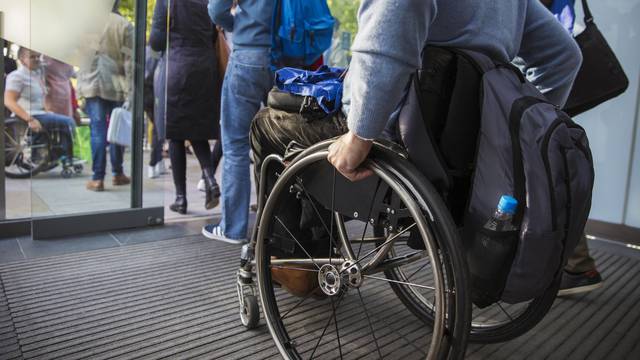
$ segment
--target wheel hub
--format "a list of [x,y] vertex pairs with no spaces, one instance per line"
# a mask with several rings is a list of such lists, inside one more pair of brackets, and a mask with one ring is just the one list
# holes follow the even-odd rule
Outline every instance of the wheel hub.
[[343,284],[340,273],[337,268],[333,265],[329,264],[324,264],[320,269],[318,273],[319,288],[327,295],[330,296],[334,296],[340,293]]
[[358,288],[361,286],[363,278],[359,265],[353,262],[349,261],[345,261],[341,267],[341,271],[344,280],[349,287]]
[[339,268],[331,264],[326,264],[321,267],[318,273],[319,288],[328,296],[334,296],[350,287],[353,288],[358,288],[361,286],[363,278],[359,265],[351,261],[345,261]]

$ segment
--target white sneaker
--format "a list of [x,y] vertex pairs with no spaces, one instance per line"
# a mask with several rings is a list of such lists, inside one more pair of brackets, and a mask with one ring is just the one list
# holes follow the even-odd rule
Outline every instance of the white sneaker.
[[148,166],[148,178],[151,179],[155,179],[159,177],[159,175],[157,171],[155,166]]
[[240,239],[235,239],[227,238],[224,234],[219,225],[210,224],[202,227],[202,235],[210,239],[215,240],[222,241],[227,243],[239,245],[247,243],[247,239],[244,238]]
[[202,192],[205,192],[206,190],[206,184],[204,179],[200,179],[197,185],[197,189]]
[[163,160],[161,160],[155,165],[156,173],[159,175],[164,175],[168,173],[167,168],[166,170],[165,164]]

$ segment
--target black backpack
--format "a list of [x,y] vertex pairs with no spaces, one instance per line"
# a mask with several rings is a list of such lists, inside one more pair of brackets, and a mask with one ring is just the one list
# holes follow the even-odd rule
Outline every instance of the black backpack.
[[[594,177],[593,162],[586,133],[564,113],[551,103],[510,64],[497,63],[477,52],[429,46],[425,49],[423,66],[415,75],[399,119],[400,135],[412,161],[438,189],[445,199],[456,222],[461,228],[472,279],[472,299],[480,307],[500,300],[510,303],[526,301],[542,295],[559,275],[581,236],[589,214]],[[485,223],[492,218],[501,195],[511,195],[519,201],[513,222],[519,231],[492,233],[484,228]],[[480,240],[480,233],[502,244],[508,244],[510,250],[497,253]]]

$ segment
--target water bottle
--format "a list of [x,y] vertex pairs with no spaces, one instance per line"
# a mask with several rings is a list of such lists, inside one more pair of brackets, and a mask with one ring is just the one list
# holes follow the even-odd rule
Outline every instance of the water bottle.
[[496,231],[500,232],[505,231],[513,231],[518,229],[512,224],[513,215],[514,217],[516,211],[518,202],[514,197],[507,195],[503,195],[500,199],[496,210],[493,217],[487,221],[487,222],[483,228],[489,231]]
[[503,195],[500,199],[494,214],[477,233],[468,253],[468,259],[472,280],[472,298],[475,304],[481,307],[487,306],[499,300],[500,296],[508,275],[518,241],[518,229],[513,222],[513,218],[516,212],[518,203],[516,199],[508,195]]

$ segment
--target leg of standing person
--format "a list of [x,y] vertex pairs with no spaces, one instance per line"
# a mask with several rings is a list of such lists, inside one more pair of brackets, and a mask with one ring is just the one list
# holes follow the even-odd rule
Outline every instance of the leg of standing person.
[[[216,140],[213,148],[211,152],[211,160],[214,176],[221,161],[222,155],[222,145],[221,140]],[[205,176],[204,171],[200,180],[198,183],[197,187],[199,191],[205,192],[206,190]],[[213,179],[216,187],[217,187],[219,193],[219,187],[214,177]]]
[[[124,157],[124,146],[113,144],[109,144],[109,150],[110,160],[112,172],[112,185],[117,186],[127,185],[131,183],[130,178],[125,175],[123,167]],[[114,108],[122,105],[121,103],[107,100],[103,100],[105,103],[105,109],[107,112],[104,116],[109,117]]]
[[205,194],[206,192],[205,205],[205,209],[211,209],[218,205],[220,196],[220,191],[215,179],[215,171],[212,164],[211,152],[208,140],[191,140],[190,142],[201,167],[205,184]]
[[90,124],[92,163],[92,168],[93,174],[92,179],[87,183],[86,188],[93,191],[104,191],[104,180],[106,168],[106,150],[107,142],[106,138],[107,132],[107,123],[105,105],[102,99],[96,97],[86,98],[86,105],[85,109],[90,118]]
[[590,255],[586,235],[583,234],[568,262],[564,269],[563,277],[558,295],[563,296],[586,292],[594,290],[602,286],[603,282],[602,278],[596,267],[595,261]]
[[161,143],[159,139],[157,128],[153,122],[149,122],[154,125],[152,125],[152,133],[150,158],[148,166],[148,177],[152,179],[157,177],[161,175],[156,166],[162,159],[162,147]]
[[170,205],[170,210],[182,214],[186,214],[187,210],[186,185],[186,150],[184,140],[177,140],[171,139],[169,142],[169,152],[172,169],[172,173],[176,194],[176,198],[174,203]]
[[219,225],[210,224],[203,228],[203,234],[209,238],[234,243],[241,243],[246,241],[251,189],[249,152],[250,148],[249,133],[252,120],[260,107],[272,85],[272,74],[270,70],[270,57],[268,49],[234,49],[223,83],[221,113],[221,130],[222,147],[224,155],[223,164],[222,191],[222,219]]
[[212,152],[212,166],[215,174],[215,172],[216,172],[221,160],[223,155],[222,144],[221,140],[217,140],[214,145]]

